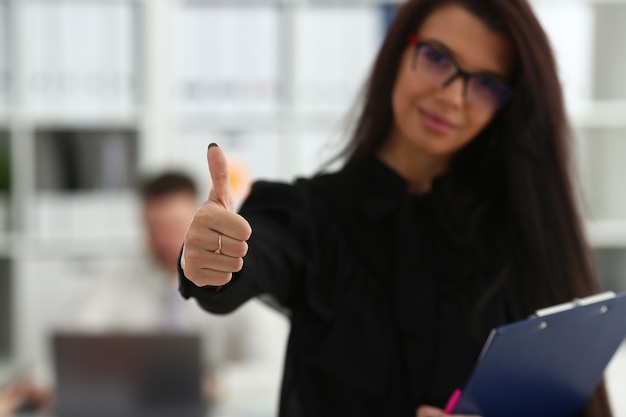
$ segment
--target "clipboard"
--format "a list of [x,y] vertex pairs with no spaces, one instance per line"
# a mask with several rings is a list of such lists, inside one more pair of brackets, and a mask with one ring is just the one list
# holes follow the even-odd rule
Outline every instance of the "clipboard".
[[626,336],[626,292],[618,294],[607,292],[540,310],[531,318],[498,327],[492,331],[484,347],[471,377],[454,411],[455,414],[467,414],[485,417],[572,417],[584,406],[603,376],[605,369]]

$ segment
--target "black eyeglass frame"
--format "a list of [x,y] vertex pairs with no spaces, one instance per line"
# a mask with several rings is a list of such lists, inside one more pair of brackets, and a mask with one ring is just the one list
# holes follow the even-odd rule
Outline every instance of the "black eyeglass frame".
[[[462,77],[463,81],[463,91],[464,97],[467,97],[467,90],[470,79],[480,77],[484,78],[487,77],[484,73],[478,72],[470,72],[463,70],[455,59],[447,53],[443,51],[439,51],[442,52],[457,70],[446,80],[441,85],[441,87],[446,87],[452,83],[457,78]],[[412,68],[414,71],[418,55],[419,49],[424,46],[432,46],[431,42],[423,40],[417,35],[411,35],[408,39],[408,44],[414,46],[414,51],[411,63]],[[502,86],[506,88],[505,93],[495,110],[498,110],[504,106],[511,98],[513,93],[511,87],[502,81]]]

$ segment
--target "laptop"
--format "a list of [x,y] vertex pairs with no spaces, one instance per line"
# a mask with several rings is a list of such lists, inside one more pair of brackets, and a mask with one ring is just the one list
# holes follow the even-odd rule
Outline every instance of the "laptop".
[[201,388],[203,370],[201,358],[201,341],[197,335],[174,333],[131,334],[127,333],[103,334],[75,333],[55,333],[52,338],[52,352],[56,382],[56,402],[55,416],[63,417],[203,417],[207,411],[202,399]]

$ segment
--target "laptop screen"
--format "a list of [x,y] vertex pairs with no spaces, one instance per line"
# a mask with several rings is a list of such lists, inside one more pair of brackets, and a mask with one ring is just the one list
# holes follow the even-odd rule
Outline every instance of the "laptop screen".
[[200,353],[200,340],[197,335],[173,333],[139,334],[118,333],[114,334],[57,333],[52,338],[52,350],[56,380],[57,399],[56,414],[60,417],[154,417],[203,416],[205,411],[202,401],[201,388],[202,369]]

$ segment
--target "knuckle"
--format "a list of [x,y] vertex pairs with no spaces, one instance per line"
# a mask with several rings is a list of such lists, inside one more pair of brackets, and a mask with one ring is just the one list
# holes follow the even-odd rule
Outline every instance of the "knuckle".
[[231,256],[236,257],[244,257],[247,252],[247,246],[246,242],[240,241],[236,241],[232,249],[232,251]]
[[244,263],[242,258],[235,258],[233,268],[233,272],[238,272],[242,270],[243,266]]
[[214,224],[219,217],[223,210],[219,210],[212,201],[207,201],[201,206],[195,216],[200,222],[200,227],[204,228],[208,225]]
[[229,283],[232,279],[232,273],[226,273],[223,277],[222,283],[218,285],[225,285]]
[[203,278],[199,272],[201,272],[197,269],[189,267],[189,265],[186,265],[186,267],[184,271],[185,275],[185,277],[195,285],[199,285]]
[[191,247],[189,251],[186,247],[185,252],[185,261],[186,265],[190,265],[192,267],[202,262],[204,257],[202,251],[194,250],[191,249]]
[[202,223],[206,217],[208,212],[210,211],[210,206],[205,202],[200,206],[196,212],[192,221],[192,225],[194,223]]
[[202,238],[200,234],[195,232],[191,232],[187,234],[187,235],[185,246],[193,250],[202,246]]
[[227,284],[232,278],[232,273],[213,271],[209,271],[209,275],[204,285],[217,286],[221,286]]
[[251,225],[246,221],[246,227],[244,235],[244,239],[242,240],[247,240],[251,237],[252,231]]
[[186,277],[198,287],[211,286],[221,286],[227,284],[232,278],[232,273],[221,272],[217,271],[196,269],[191,275]]
[[252,234],[252,230],[251,226],[247,220],[242,216],[238,214],[236,214],[239,226],[239,234],[238,238],[240,238],[240,240],[248,240]]
[[[213,179],[216,181],[224,181],[229,179],[228,172],[220,172],[222,171],[213,173]],[[215,188],[214,186],[213,188]]]

